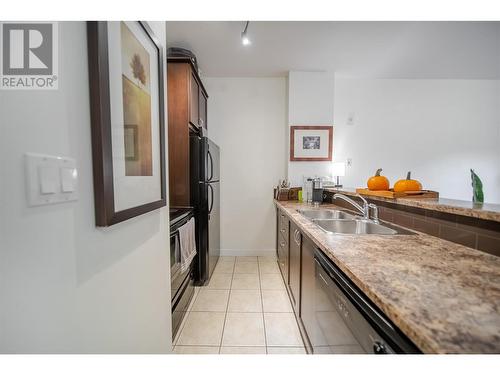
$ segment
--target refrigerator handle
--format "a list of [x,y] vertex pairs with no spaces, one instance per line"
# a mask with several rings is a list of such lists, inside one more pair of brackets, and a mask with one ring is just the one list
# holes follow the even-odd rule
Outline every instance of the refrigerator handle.
[[209,187],[211,192],[211,196],[210,207],[208,213],[209,215],[212,211],[214,202],[214,192],[213,188],[211,184],[208,184],[208,188]]
[[210,161],[210,178],[209,176],[208,181],[211,181],[213,178],[213,159],[211,154],[209,150],[207,150]]

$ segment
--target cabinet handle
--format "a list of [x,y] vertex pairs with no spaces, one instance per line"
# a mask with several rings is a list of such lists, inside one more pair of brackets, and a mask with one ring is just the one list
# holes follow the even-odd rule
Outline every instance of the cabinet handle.
[[300,232],[297,230],[295,230],[294,233],[294,239],[297,245],[300,246]]
[[320,272],[318,275],[323,282],[328,286],[329,285],[327,281],[325,279],[321,274]]
[[282,233],[285,233],[285,229],[284,228],[280,230]]
[[346,319],[350,319],[349,312],[346,305],[341,299],[337,299],[337,301],[338,307],[340,311],[344,316]]

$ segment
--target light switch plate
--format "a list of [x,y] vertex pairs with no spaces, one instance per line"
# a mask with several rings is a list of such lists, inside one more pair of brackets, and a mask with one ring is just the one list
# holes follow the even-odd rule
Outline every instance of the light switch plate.
[[70,193],[75,191],[75,185],[76,181],[77,173],[75,168],[65,167],[64,167],[60,169],[61,179],[61,187],[63,192],[66,193]]
[[56,167],[52,166],[38,166],[38,173],[40,192],[42,195],[53,194],[57,193],[57,175],[58,171]]
[[36,206],[78,200],[77,183],[77,172],[75,159],[66,157],[27,153],[25,157],[26,187],[28,206]]

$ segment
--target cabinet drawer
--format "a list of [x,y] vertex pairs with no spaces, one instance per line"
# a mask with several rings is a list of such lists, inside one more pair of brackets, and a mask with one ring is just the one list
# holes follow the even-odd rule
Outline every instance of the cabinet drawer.
[[287,243],[285,241],[281,241],[279,246],[278,249],[278,264],[285,283],[288,283],[288,258],[287,260],[288,247]]
[[289,235],[289,222],[288,218],[285,214],[280,211],[279,214],[279,227],[278,229],[282,236],[286,241],[288,241]]
[[289,265],[289,282],[288,282],[292,305],[298,318],[300,315],[300,302],[301,264],[302,235],[295,223],[291,223],[290,228],[289,255],[288,261]]

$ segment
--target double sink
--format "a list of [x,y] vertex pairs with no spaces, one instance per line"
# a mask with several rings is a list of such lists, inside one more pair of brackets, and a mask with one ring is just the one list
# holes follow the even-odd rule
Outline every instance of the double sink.
[[302,215],[310,220],[326,232],[333,234],[349,234],[362,235],[366,234],[387,235],[393,235],[402,234],[406,235],[414,233],[386,223],[382,224],[343,211],[331,209],[309,209],[305,210],[296,210]]

